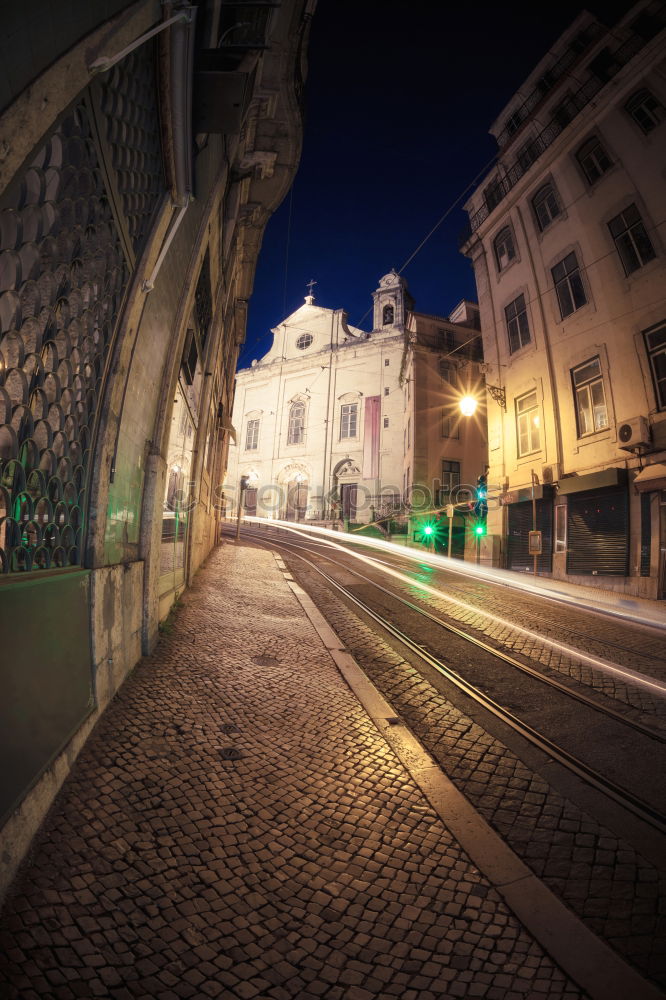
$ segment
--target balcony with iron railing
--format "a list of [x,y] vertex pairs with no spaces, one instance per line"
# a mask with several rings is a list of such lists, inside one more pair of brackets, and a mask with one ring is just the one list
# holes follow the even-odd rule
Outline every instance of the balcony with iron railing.
[[572,43],[557,61],[544,71],[535,88],[521,105],[511,113],[504,128],[497,136],[498,146],[502,149],[507,146],[537,106],[547,99],[556,85],[591,46],[606,30],[597,22],[593,22],[576,36]]
[[[477,211],[471,214],[459,237],[459,247],[463,247],[475,232],[510,192],[524,175],[563,131],[590,103],[611,78],[617,74],[647,43],[647,38],[633,34],[620,46],[608,54],[603,73],[591,76],[576,92],[568,94],[555,111],[555,117],[524,147],[511,167],[496,177],[485,189],[483,203]],[[661,12],[666,11],[666,5],[661,5]]]

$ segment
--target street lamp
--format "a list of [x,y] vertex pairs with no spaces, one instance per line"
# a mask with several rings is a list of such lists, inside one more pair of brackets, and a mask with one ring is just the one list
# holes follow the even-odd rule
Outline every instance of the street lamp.
[[[466,395],[460,399],[459,404],[460,410],[464,416],[472,416],[475,412],[478,405],[478,401],[474,396]],[[489,395],[506,411],[506,393],[504,388],[497,386],[486,384],[485,388]]]

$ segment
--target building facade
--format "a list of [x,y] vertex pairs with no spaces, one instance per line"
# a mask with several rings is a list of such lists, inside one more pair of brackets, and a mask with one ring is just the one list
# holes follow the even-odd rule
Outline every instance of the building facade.
[[63,12],[27,0],[6,19],[0,77],[0,260],[0,624],[6,651],[0,683],[0,892],[8,884],[35,830],[97,718],[137,660],[154,646],[159,624],[217,539],[216,489],[224,473],[235,367],[264,226],[291,184],[300,154],[305,47],[313,4],[300,0],[248,9],[206,2],[193,6],[147,0],[98,4],[73,0]]
[[477,306],[462,302],[452,320],[417,313],[403,277],[392,271],[383,277],[373,295],[373,329],[368,333],[348,324],[346,312],[317,306],[312,295],[273,331],[273,347],[263,358],[237,374],[233,421],[238,433],[237,445],[230,447],[228,493],[232,498],[241,476],[249,477],[244,510],[259,516],[297,520],[344,520],[365,523],[387,517],[391,510],[410,509],[425,511],[456,498],[459,485],[475,481],[485,464],[485,432],[482,420],[472,424],[462,419],[458,407],[461,391],[479,381],[480,343]]
[[537,570],[555,577],[655,598],[665,596],[666,508],[666,234],[664,183],[666,164],[666,7],[657,1],[635,5],[611,30],[584,11],[534,70],[491,127],[499,146],[497,163],[465,206],[470,218],[461,249],[473,262],[478,289],[488,389],[489,484],[495,488],[487,528],[501,540],[503,564],[515,570],[532,570],[534,561],[527,544],[536,499],[536,527],[543,535]]

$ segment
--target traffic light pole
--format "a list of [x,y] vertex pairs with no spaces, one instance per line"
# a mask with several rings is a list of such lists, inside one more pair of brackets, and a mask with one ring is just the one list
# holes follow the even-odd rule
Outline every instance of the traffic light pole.
[[249,481],[247,476],[242,476],[240,480],[239,496],[237,512],[236,541],[240,541],[241,521],[241,512],[243,497]]
[[452,529],[454,513],[454,505],[450,504],[451,505],[447,505],[446,509],[448,521],[448,545],[447,554],[448,558],[451,558],[452,546]]

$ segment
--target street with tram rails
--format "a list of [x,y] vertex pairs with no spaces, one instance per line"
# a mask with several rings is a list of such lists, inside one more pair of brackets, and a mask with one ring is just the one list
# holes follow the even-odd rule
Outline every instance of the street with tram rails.
[[602,938],[648,978],[666,984],[666,930],[662,913],[666,870],[666,787],[663,763],[666,738],[666,618],[640,602],[609,602],[586,591],[559,594],[509,576],[480,570],[421,550],[405,549],[330,532],[304,531],[292,525],[271,525],[250,519],[242,528],[244,538],[279,552],[291,573],[320,609],[344,646],[456,786],[532,871]]

